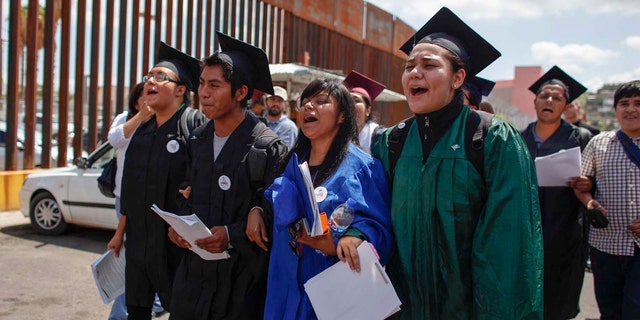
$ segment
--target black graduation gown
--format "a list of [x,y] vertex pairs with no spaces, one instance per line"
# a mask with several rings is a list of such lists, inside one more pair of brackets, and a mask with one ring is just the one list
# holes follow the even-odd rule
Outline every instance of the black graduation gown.
[[[184,250],[174,245],[167,237],[168,224],[149,208],[154,204],[169,212],[176,212],[178,208],[176,199],[178,186],[187,178],[188,154],[184,138],[178,137],[178,122],[186,107],[182,107],[166,122],[158,128],[155,116],[140,126],[133,135],[126,152],[122,184],[122,212],[126,217],[126,301],[127,305],[151,308],[155,292],[157,292],[164,307],[168,310],[171,302],[170,298],[173,276]],[[203,123],[201,119],[195,123]]]
[[594,136],[600,133],[600,130],[596,127],[587,123],[586,123],[581,120],[577,120],[576,123],[572,124],[578,127],[584,128],[588,130]]
[[[586,253],[585,249],[587,233],[585,234],[582,222],[582,212],[580,203],[575,196],[572,187],[539,187],[538,191],[540,205],[544,247],[544,316],[545,320],[554,319],[567,319],[574,318],[579,312],[579,299],[584,276]],[[554,134],[541,144],[538,149],[533,134],[533,129],[536,123],[531,123],[522,133],[532,158],[549,155],[564,149],[579,147],[583,150],[591,136],[587,130],[572,125],[562,119],[561,125]]]
[[[213,149],[214,139],[214,125],[212,121],[197,129],[189,140],[189,151],[192,156],[190,182],[192,189],[189,197],[190,213],[196,213],[209,228],[227,225],[232,249],[227,250],[231,257],[225,260],[206,261],[191,251],[187,252],[176,273],[173,289],[173,297],[181,297],[172,301],[172,317],[179,319],[262,319],[266,290],[266,281],[269,254],[248,240],[245,234],[246,222],[250,209],[254,206],[259,206],[265,209],[265,223],[271,221],[270,209],[264,200],[263,192],[277,176],[280,160],[286,153],[286,145],[279,139],[267,152],[267,164],[265,177],[258,188],[252,188],[249,179],[246,157],[253,143],[252,132],[255,126],[265,126],[255,117],[248,114],[245,119],[233,132],[229,137],[215,162]],[[224,174],[230,181],[230,188],[226,191],[221,188],[219,180]],[[271,231],[271,226],[267,223],[267,230]]]

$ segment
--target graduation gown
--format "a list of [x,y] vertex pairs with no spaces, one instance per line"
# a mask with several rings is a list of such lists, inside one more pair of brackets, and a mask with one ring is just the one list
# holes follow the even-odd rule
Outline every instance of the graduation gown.
[[[394,232],[397,237],[397,252],[386,267],[403,305],[394,318],[402,319],[540,319],[542,312],[542,247],[540,216],[537,200],[537,183],[533,164],[518,131],[507,123],[495,118],[488,130],[484,144],[484,159],[485,183],[466,156],[464,134],[469,107],[457,108],[459,114],[453,118],[451,124],[433,146],[427,159],[423,162],[422,140],[417,127],[418,120],[413,122],[395,168],[391,210]],[[374,156],[379,157],[389,173],[389,160],[388,143],[390,128],[378,138],[372,149]],[[462,99],[457,99],[451,104],[462,104]]]
[[[567,319],[574,318],[579,312],[579,299],[584,277],[586,254],[586,235],[582,219],[581,203],[577,200],[571,187],[540,187],[538,191],[541,213],[544,242],[544,293],[545,319]],[[538,147],[534,139],[533,130],[536,123],[531,123],[522,134],[533,159],[555,153],[562,149],[568,149],[576,147],[584,148],[591,136],[587,130],[572,125],[561,119],[561,125],[554,133]]]
[[[189,141],[191,160],[190,184],[192,188],[189,199],[189,214],[196,213],[208,228],[216,226],[227,226],[232,248],[228,250],[231,257],[225,260],[206,261],[189,250],[181,262],[174,280],[173,295],[181,299],[173,299],[172,314],[178,319],[262,319],[266,287],[266,278],[269,254],[247,239],[245,232],[247,219],[250,209],[255,206],[261,206],[267,214],[271,211],[264,204],[263,192],[276,176],[281,159],[286,153],[287,147],[280,139],[267,150],[266,174],[260,186],[251,187],[248,171],[247,154],[253,144],[252,131],[255,126],[267,127],[254,116],[248,115],[232,133],[224,145],[217,159],[214,162],[214,124],[212,120],[195,130]],[[231,182],[228,186],[220,182],[224,180]],[[271,221],[270,216],[265,216],[265,222]]]
[[[308,246],[303,246],[301,257],[297,257],[288,245],[291,240],[287,229],[289,221],[283,218],[294,212],[302,213],[304,209],[295,201],[306,195],[296,193],[286,177],[282,176],[275,180],[273,184],[267,191],[266,197],[274,203],[274,237],[269,268],[267,296],[264,319],[317,319],[312,306],[303,286],[306,281],[339,261],[338,257],[325,255]],[[347,233],[354,231],[361,234],[374,245],[380,257],[381,264],[386,264],[392,253],[394,238],[391,231],[391,223],[389,211],[390,198],[387,184],[381,164],[360,148],[351,143],[345,158],[336,171],[317,188],[326,188],[327,194],[325,199],[317,203],[320,211],[327,213],[328,218],[335,208],[350,198],[355,201],[355,217]],[[290,160],[297,167],[297,157],[293,156]],[[291,200],[292,206],[278,205]],[[340,294],[340,288],[336,288],[335,294]]]
[[[136,306],[151,308],[155,292],[157,292],[164,307],[169,309],[172,280],[183,251],[172,243],[167,236],[168,225],[149,208],[154,204],[167,211],[174,212],[178,210],[176,198],[179,184],[186,179],[188,160],[188,156],[184,138],[178,136],[178,122],[186,107],[184,104],[172,117],[158,128],[155,116],[145,123],[141,124],[133,135],[126,153],[122,183],[122,214],[126,216],[126,304]],[[203,116],[198,119],[197,123],[202,123]]]

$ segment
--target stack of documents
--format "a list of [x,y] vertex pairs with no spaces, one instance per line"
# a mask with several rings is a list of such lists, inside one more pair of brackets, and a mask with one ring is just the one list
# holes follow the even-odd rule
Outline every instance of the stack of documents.
[[401,303],[386,273],[380,263],[370,244],[365,240],[358,248],[361,269],[359,273],[351,270],[348,264],[341,261],[310,279],[304,284],[305,290],[310,299],[318,320],[357,319],[385,319],[400,310]]
[[304,181],[305,188],[307,195],[313,214],[313,223],[311,229],[310,236],[313,237],[318,236],[323,234],[323,229],[321,221],[320,214],[316,199],[313,185],[313,181],[310,174],[308,163],[306,161],[298,165]]
[[211,231],[204,224],[195,213],[191,215],[181,216],[162,210],[155,204],[150,208],[159,215],[163,219],[185,240],[191,245],[190,250],[197,254],[204,260],[213,260],[228,259],[230,256],[227,250],[220,253],[211,253],[199,247],[195,244],[196,240],[208,237],[212,235]]
[[576,177],[580,176],[581,164],[581,154],[579,146],[566,150],[561,150],[556,153],[541,157],[536,157],[535,162],[538,184],[541,187],[548,187],[565,186],[570,177]]
[[113,249],[110,249],[104,254],[91,264],[92,271],[98,290],[103,301],[106,304],[125,292],[125,249],[123,246],[119,253],[119,257],[116,257]]

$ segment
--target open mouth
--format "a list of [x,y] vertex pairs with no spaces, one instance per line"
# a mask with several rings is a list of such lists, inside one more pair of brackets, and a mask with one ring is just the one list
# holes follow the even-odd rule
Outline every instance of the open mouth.
[[410,91],[412,96],[416,96],[421,95],[427,92],[429,90],[425,88],[415,87],[416,88],[411,88]]
[[317,117],[316,117],[312,115],[305,115],[303,119],[304,123],[308,123],[317,121],[318,120]]
[[553,109],[549,108],[544,108],[542,111],[542,112],[546,112],[553,113],[554,111]]

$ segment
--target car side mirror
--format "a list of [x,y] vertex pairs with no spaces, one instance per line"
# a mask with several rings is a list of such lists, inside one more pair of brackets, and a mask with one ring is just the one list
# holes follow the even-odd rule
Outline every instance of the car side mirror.
[[83,157],[78,157],[74,162],[74,163],[78,168],[83,169],[87,169],[87,165],[88,163],[87,159]]

